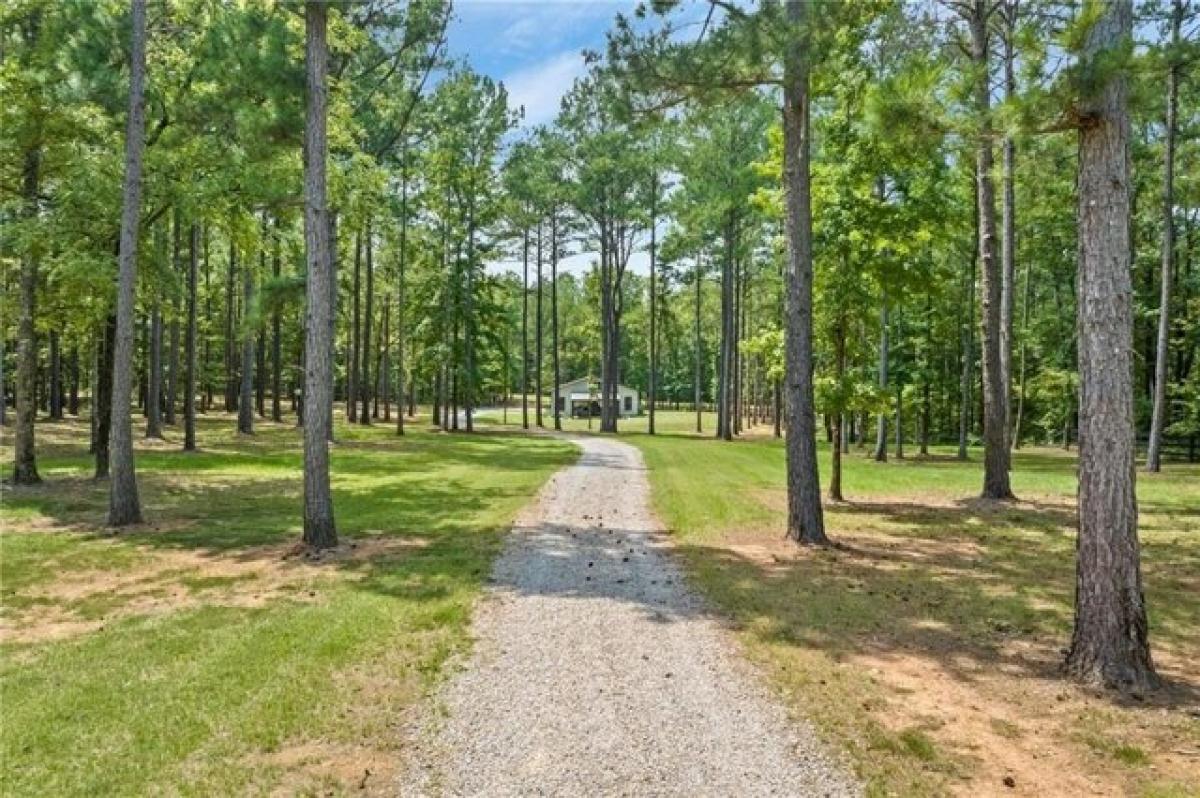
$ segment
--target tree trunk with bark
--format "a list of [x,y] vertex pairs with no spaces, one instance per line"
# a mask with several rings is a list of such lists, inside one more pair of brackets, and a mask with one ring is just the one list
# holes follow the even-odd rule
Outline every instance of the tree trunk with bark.
[[980,247],[979,243],[979,194],[975,191],[974,198],[975,232],[976,242],[970,261],[970,265],[964,291],[964,305],[967,309],[967,323],[962,326],[962,342],[961,349],[962,357],[959,393],[959,428],[957,458],[964,461],[968,459],[968,443],[972,420],[972,399],[974,344],[974,321],[976,270]]
[[695,306],[694,321],[694,345],[695,349],[694,368],[694,406],[696,418],[696,433],[702,433],[702,376],[703,346],[701,322],[702,290],[703,271],[701,254],[697,251],[694,267]]
[[[878,373],[878,383],[881,395],[886,396],[888,388],[889,346],[889,310],[885,291],[881,304],[880,317],[880,343]],[[877,416],[877,432],[874,459],[879,462],[886,462],[888,445],[887,413],[881,412]]]
[[373,392],[370,363],[372,354],[371,344],[374,307],[373,231],[370,218],[366,223],[364,248],[365,252],[365,300],[362,333],[359,342],[361,365],[358,377],[359,390],[361,397],[361,405],[358,417],[359,424],[371,425],[371,410],[370,405]]
[[[200,412],[207,413],[213,402],[213,391],[211,370],[210,345],[210,336],[206,335],[203,339],[203,344],[200,356],[201,360],[201,377],[202,391]],[[211,267],[210,252],[210,228],[206,225],[203,230],[203,242],[205,305],[204,316],[207,328],[211,330],[212,320],[212,292],[210,288]]]
[[655,204],[658,192],[658,175],[656,171],[652,173],[651,188],[649,266],[649,366],[647,402],[648,406],[648,434],[655,435],[655,410],[657,358],[656,319],[656,209]]
[[555,430],[562,431],[562,412],[560,406],[561,398],[559,394],[559,388],[561,382],[559,343],[558,295],[557,288],[558,266],[558,212],[556,208],[552,210],[551,221],[551,250],[550,254],[551,276],[551,342],[553,381],[554,385],[553,414]]
[[51,420],[61,420],[63,416],[64,398],[63,394],[62,361],[60,337],[58,330],[52,329],[49,334],[49,400],[48,415]]
[[976,71],[974,94],[975,111],[980,117],[976,153],[976,173],[979,222],[979,256],[982,278],[982,312],[981,316],[984,419],[984,479],[982,497],[994,499],[1013,499],[1009,477],[1010,455],[1008,436],[1008,391],[1002,361],[1003,306],[1002,302],[1003,268],[996,256],[996,220],[993,176],[994,158],[992,147],[993,129],[991,117],[988,71],[990,47],[989,36],[989,21],[992,0],[973,0],[969,22],[971,33],[971,55]]
[[[18,322],[17,368],[15,387],[16,421],[14,433],[14,457],[13,484],[30,485],[42,482],[37,468],[35,437],[37,361],[38,354],[35,325],[38,275],[38,258],[31,242],[22,258],[20,285],[20,308]],[[25,217],[33,220],[38,214],[41,156],[40,148],[32,147],[25,154],[22,189]]]
[[[272,310],[271,327],[271,388],[272,400],[271,419],[276,422],[282,422],[282,348],[280,311],[277,304]],[[279,217],[275,216],[273,220],[272,253],[272,275],[276,280],[280,279],[282,266]]]
[[[169,327],[167,385],[164,406],[165,413],[164,420],[167,425],[176,425],[176,405],[178,394],[178,382],[180,366],[180,338],[179,305],[177,292],[173,289],[171,295],[170,307],[171,319]],[[172,272],[178,275],[182,270],[181,218],[178,206],[173,209],[172,220]]]
[[1022,312],[1022,333],[1019,354],[1019,362],[1017,404],[1012,427],[1012,445],[1014,449],[1021,449],[1025,403],[1027,392],[1027,355],[1029,324],[1029,317],[1031,298],[1031,265],[1027,262],[1024,269],[1025,273]]
[[390,346],[391,336],[390,324],[391,318],[391,303],[385,299],[382,304],[382,324],[379,340],[379,356],[376,369],[378,389],[376,395],[373,414],[375,419],[380,419],[379,407],[382,401],[383,413],[382,420],[390,424],[391,419],[391,378],[392,366]]
[[196,451],[195,431],[196,411],[195,401],[197,389],[197,349],[196,344],[198,331],[197,318],[197,281],[200,229],[198,223],[192,222],[190,230],[189,260],[187,274],[187,293],[186,326],[184,338],[184,358],[186,362],[186,377],[183,408],[184,422],[184,451]]
[[136,294],[137,247],[140,217],[141,182],[144,136],[144,94],[146,35],[145,30],[146,0],[132,0],[131,65],[130,92],[125,147],[125,167],[119,253],[111,422],[109,525],[116,527],[140,523],[142,518],[134,460],[130,406],[132,397]]
[[116,324],[116,315],[109,315],[105,323],[101,326],[97,354],[97,378],[95,384],[95,394],[93,398],[94,436],[92,450],[94,457],[94,479],[107,479],[109,475],[112,409],[112,394],[115,352]]
[[162,321],[160,300],[156,294],[151,310],[149,334],[146,378],[145,403],[147,424],[144,437],[159,439],[163,438],[161,417],[162,373]]
[[1173,0],[1171,20],[1171,53],[1167,76],[1166,101],[1166,122],[1164,136],[1163,219],[1160,285],[1160,308],[1157,328],[1152,416],[1148,445],[1146,469],[1149,473],[1161,471],[1161,453],[1163,432],[1167,422],[1167,363],[1169,355],[1170,307],[1174,266],[1175,235],[1174,214],[1174,169],[1176,142],[1178,105],[1178,87],[1181,68],[1174,50],[1178,48],[1183,17],[1183,0]]
[[1078,200],[1079,260],[1078,270],[1079,468],[1076,606],[1074,634],[1066,662],[1067,671],[1076,679],[1140,693],[1158,684],[1149,649],[1147,618],[1140,573],[1135,484],[1135,443],[1132,362],[1131,195],[1130,128],[1126,67],[1106,58],[1132,37],[1132,0],[1113,0],[1106,4],[1085,40],[1082,67],[1095,88],[1080,105]]
[[306,294],[307,308],[305,343],[304,437],[304,497],[303,540],[309,546],[319,549],[337,546],[337,538],[329,471],[329,440],[332,423],[333,336],[332,331],[335,284],[330,243],[331,232],[326,198],[327,118],[327,3],[322,0],[307,0],[305,7],[307,100],[304,145],[305,207],[305,236],[307,268]]
[[[69,386],[67,412],[74,416],[79,416],[80,371],[79,350],[77,346],[71,348],[69,359]],[[3,371],[0,369],[0,404],[3,404]],[[0,357],[2,357],[2,347],[0,347]],[[0,421],[2,421],[2,414],[0,414]]]
[[[844,409],[839,405],[833,419],[833,438],[831,448],[831,474],[829,488],[829,499],[836,501],[844,501],[842,486],[842,462],[844,426]],[[846,318],[841,314],[837,323],[834,342],[836,375],[839,394],[844,381],[847,363],[846,338]]]
[[408,190],[407,170],[402,170],[400,234],[399,240],[397,286],[396,340],[397,344],[397,421],[396,434],[402,436],[404,432],[406,395],[414,393],[410,381],[406,379],[405,366],[406,273],[407,267]]
[[235,325],[237,254],[236,244],[231,230],[225,298],[225,333],[224,348],[225,370],[225,408],[227,412],[233,412],[237,409],[238,385],[236,377],[236,363],[237,359]]
[[352,304],[350,352],[347,365],[346,412],[348,421],[353,423],[357,421],[359,393],[359,369],[361,342],[361,275],[362,243],[361,232],[356,232],[355,241],[354,270],[352,284]]
[[718,417],[716,434],[721,440],[732,441],[735,398],[735,384],[734,375],[735,365],[734,350],[736,346],[734,275],[736,267],[736,223],[731,212],[725,224],[725,257],[722,265],[721,302],[720,370],[718,377]]
[[524,429],[529,429],[529,409],[528,402],[529,380],[528,375],[529,357],[528,334],[529,288],[528,282],[529,274],[529,234],[527,228],[523,233],[523,243],[522,254],[523,260],[522,287],[522,359],[521,378],[522,392],[522,425]]
[[242,337],[240,380],[238,410],[238,433],[252,436],[254,419],[253,393],[255,358],[255,340],[254,331],[249,322],[251,317],[250,309],[253,301],[254,279],[250,262],[243,265]]
[[535,348],[534,371],[535,397],[535,425],[540,428],[544,427],[542,406],[543,388],[542,380],[543,372],[543,277],[542,224],[539,220],[537,231],[536,246],[536,272],[537,286],[535,306]]
[[807,545],[828,545],[821,503],[816,446],[813,372],[812,291],[813,278],[810,155],[809,38],[805,29],[808,8],[804,0],[789,0],[787,7],[789,21],[793,28],[784,64],[783,111],[784,147],[785,221],[788,244],[785,274],[785,347],[787,432],[786,445],[788,500],[788,535],[799,543]]
[[[1002,265],[1001,295],[1000,360],[1001,381],[1004,387],[1006,402],[1006,440],[1011,446],[1012,434],[1012,410],[1011,406],[1013,338],[1016,242],[1015,174],[1016,143],[1012,135],[1005,133],[1002,145],[1003,172],[1001,261]],[[1016,52],[1015,42],[1017,21],[1020,10],[1020,0],[1004,0],[1001,11],[1004,22],[1002,39],[1005,95],[1006,102],[1014,102],[1016,98],[1015,60]]]

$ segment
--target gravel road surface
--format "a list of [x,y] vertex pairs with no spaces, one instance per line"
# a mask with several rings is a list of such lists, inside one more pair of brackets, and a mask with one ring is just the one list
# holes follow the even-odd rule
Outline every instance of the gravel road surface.
[[422,735],[420,764],[410,771],[400,792],[416,796],[855,796],[862,791],[804,725],[791,722],[740,657],[731,634],[687,585],[649,508],[649,486],[639,450],[614,438],[573,437],[583,451],[580,461],[556,474],[518,520],[474,621],[475,648],[461,671],[450,679],[438,698],[441,707]]

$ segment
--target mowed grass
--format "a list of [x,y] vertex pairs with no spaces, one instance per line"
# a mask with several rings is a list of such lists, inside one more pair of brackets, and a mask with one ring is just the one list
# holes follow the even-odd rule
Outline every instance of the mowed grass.
[[[733,621],[750,657],[762,665],[786,702],[848,755],[873,794],[1200,795],[1200,546],[1200,465],[1169,464],[1161,475],[1138,475],[1144,579],[1155,657],[1169,687],[1159,695],[1119,699],[1062,680],[1058,670],[1073,619],[1075,455],[1054,449],[1027,449],[1016,454],[1012,478],[1019,503],[1001,504],[976,500],[982,479],[979,451],[963,464],[942,448],[927,457],[877,463],[856,447],[845,459],[845,504],[826,504],[827,532],[842,546],[828,551],[803,551],[785,540],[784,450],[765,427],[732,444],[684,433],[694,428],[694,414],[662,412],[657,422],[661,435],[628,434],[646,457],[657,512],[674,537],[696,585]],[[820,466],[828,478],[829,450],[822,447]]]
[[[411,711],[451,656],[466,646],[470,609],[513,517],[552,472],[575,458],[573,447],[560,441],[493,432],[467,436],[429,432],[425,423],[411,423],[403,440],[385,423],[368,429],[339,423],[332,470],[339,534],[355,543],[316,561],[299,553],[301,485],[300,432],[290,424],[260,423],[254,438],[237,437],[234,417],[222,414],[200,419],[198,454],[178,452],[180,430],[168,429],[169,443],[138,441],[138,474],[147,525],[110,536],[103,526],[108,486],[92,482],[86,421],[39,424],[39,465],[46,485],[5,490],[0,517],[0,701],[3,707],[1,792],[6,795],[259,794],[346,793],[394,788]],[[2,456],[11,463],[11,440],[6,436]]]

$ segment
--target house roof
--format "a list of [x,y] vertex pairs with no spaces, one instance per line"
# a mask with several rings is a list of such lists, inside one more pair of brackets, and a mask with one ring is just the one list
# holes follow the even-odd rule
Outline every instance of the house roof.
[[[558,394],[564,394],[571,393],[569,388],[578,384],[597,383],[600,381],[587,377],[580,377],[573,380],[561,383],[558,387]],[[618,391],[624,393],[629,393],[638,394],[637,390],[629,387],[622,384],[618,384]]]

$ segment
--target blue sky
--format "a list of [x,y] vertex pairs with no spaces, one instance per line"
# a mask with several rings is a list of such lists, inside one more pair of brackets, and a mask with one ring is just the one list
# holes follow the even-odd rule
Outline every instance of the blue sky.
[[545,0],[541,2],[515,2],[508,0],[458,0],[447,40],[450,54],[466,60],[478,71],[503,81],[510,91],[510,104],[525,106],[525,125],[534,125],[549,121],[556,115],[561,97],[584,70],[581,51],[587,48],[603,50],[606,34],[616,13],[632,11],[635,0]]
[[[637,0],[547,0],[543,2],[515,2],[511,0],[457,0],[448,37],[449,55],[468,61],[474,69],[504,82],[509,92],[509,105],[525,107],[524,127],[550,122],[558,112],[561,98],[585,69],[582,54],[583,49],[603,49],[606,35],[616,13],[632,11]],[[560,270],[579,273],[590,267],[595,253],[576,253],[560,262]],[[491,263],[488,268],[497,272],[518,270],[521,265],[510,258]],[[643,270],[639,253],[630,265],[635,270]]]

